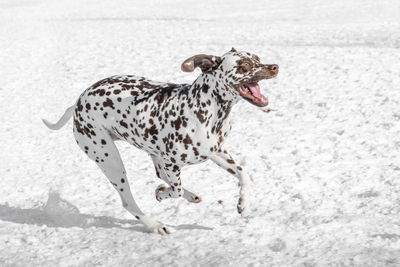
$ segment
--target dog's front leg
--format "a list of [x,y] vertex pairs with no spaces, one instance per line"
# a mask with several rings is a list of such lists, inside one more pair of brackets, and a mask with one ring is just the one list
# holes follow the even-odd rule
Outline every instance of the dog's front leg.
[[216,154],[210,157],[217,165],[223,168],[233,175],[238,178],[240,186],[240,195],[237,206],[238,212],[243,216],[247,216],[249,213],[250,183],[250,179],[246,172],[244,171],[242,167],[236,164],[235,162],[226,150],[219,150]]
[[[157,177],[161,179],[170,185],[168,178],[165,172],[164,164],[161,159],[160,159],[153,155],[151,155],[155,168],[157,176]],[[183,194],[183,198],[192,203],[199,203],[203,200],[202,199],[198,194],[189,189],[185,187],[182,187],[184,192]],[[162,184],[157,187],[155,194],[157,200],[158,194],[159,196],[160,191],[164,191],[166,188],[166,186]]]
[[163,175],[164,180],[171,186],[166,188],[164,185],[159,185],[156,190],[156,200],[160,201],[167,198],[181,198],[184,194],[184,189],[182,186],[180,177],[181,171],[180,167],[176,165],[164,163],[162,162],[158,162],[158,167],[161,169],[159,170]]

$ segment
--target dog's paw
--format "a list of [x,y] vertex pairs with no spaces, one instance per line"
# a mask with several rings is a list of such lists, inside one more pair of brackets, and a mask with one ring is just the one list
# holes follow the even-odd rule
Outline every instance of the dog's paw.
[[139,218],[142,223],[146,226],[148,232],[151,233],[157,233],[162,235],[166,235],[171,233],[166,226],[160,223],[149,217],[142,215]]
[[155,192],[155,196],[157,201],[161,202],[162,198],[163,200],[162,196],[162,194],[166,189],[167,191],[167,187],[163,184],[160,184],[156,189]]
[[184,190],[183,198],[184,197],[188,202],[195,203],[199,203],[203,200],[202,199],[197,193],[192,192],[192,191],[187,189],[186,187]]
[[248,198],[241,196],[238,201],[237,208],[239,214],[244,217],[248,216],[250,211],[249,203]]
[[203,199],[199,196],[196,195],[192,196],[191,195],[190,199],[187,199],[187,201],[192,203],[196,203],[196,204],[201,202],[202,200]]
[[167,235],[171,233],[166,226],[162,225],[163,224],[159,224],[157,225],[153,228],[153,232],[156,233],[157,233],[161,235]]

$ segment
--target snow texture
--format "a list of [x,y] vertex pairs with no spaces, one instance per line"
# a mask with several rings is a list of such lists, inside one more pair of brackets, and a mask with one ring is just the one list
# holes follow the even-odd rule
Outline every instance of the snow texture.
[[[204,1],[192,0],[100,1],[0,0],[0,114],[2,118],[0,150],[0,266],[345,266],[400,266],[400,2],[396,0],[380,1],[341,0],[331,1]],[[185,168],[182,182],[200,194],[204,200],[199,204],[189,203],[180,198],[157,203],[153,191],[159,183],[150,159],[145,153],[124,143],[118,143],[128,174],[133,193],[140,207],[151,216],[164,223],[174,232],[168,236],[151,235],[122,208],[118,195],[96,165],[81,152],[73,139],[71,122],[55,133],[44,126],[40,118],[56,121],[86,87],[103,78],[116,74],[133,74],[168,82],[192,82],[199,73],[182,73],[179,66],[184,59],[198,53],[221,55],[233,47],[258,54],[263,62],[280,64],[280,73],[276,79],[261,82],[262,91],[269,96],[271,112],[266,114],[243,100],[232,111],[234,126],[225,146],[252,177],[252,204],[250,218],[241,218],[236,211],[238,192],[235,178],[210,162]]]

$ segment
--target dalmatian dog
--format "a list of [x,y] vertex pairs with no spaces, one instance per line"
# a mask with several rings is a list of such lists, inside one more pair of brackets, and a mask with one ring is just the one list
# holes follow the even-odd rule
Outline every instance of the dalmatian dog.
[[202,72],[192,84],[179,84],[155,82],[142,77],[129,75],[123,76],[114,76],[98,81],[83,92],[75,104],[67,109],[58,122],[53,124],[45,120],[42,121],[51,129],[58,130],[73,116],[73,131],[78,146],[97,164],[119,194],[123,207],[151,231],[164,235],[171,233],[164,225],[145,215],[137,205],[131,193],[126,171],[114,141],[123,140],[148,153],[153,161],[158,178],[162,179],[166,184],[159,185],[155,191],[155,197],[159,201],[169,198],[183,198],[190,202],[198,203],[202,200],[199,195],[183,186],[180,177],[182,168],[186,165],[201,163],[210,159],[239,180],[240,194],[237,206],[238,212],[245,217],[249,211],[249,177],[241,166],[237,165],[230,155],[222,146],[231,129],[230,113],[234,105],[243,99],[256,106],[261,107],[267,106],[268,100],[260,91],[259,80],[274,78],[278,74],[279,66],[274,64],[262,64],[258,56],[247,52],[239,52],[233,49],[221,57],[201,54],[190,57],[182,63],[181,68],[183,72],[192,72],[198,67]]

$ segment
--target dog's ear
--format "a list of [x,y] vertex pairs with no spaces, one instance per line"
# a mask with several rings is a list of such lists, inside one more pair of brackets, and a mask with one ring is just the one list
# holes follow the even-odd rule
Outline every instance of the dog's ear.
[[210,72],[218,67],[219,65],[222,61],[220,57],[202,54],[201,54],[190,57],[183,62],[181,66],[181,70],[185,72],[193,72],[196,67],[200,67],[203,73],[204,72]]
[[237,51],[233,46],[230,51],[231,52],[237,52]]

